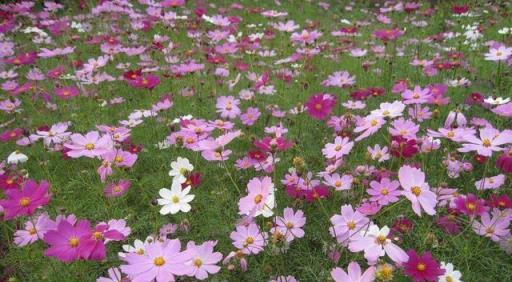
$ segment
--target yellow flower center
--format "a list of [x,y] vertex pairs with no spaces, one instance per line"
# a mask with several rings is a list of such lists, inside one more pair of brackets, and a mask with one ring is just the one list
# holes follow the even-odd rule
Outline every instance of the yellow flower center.
[[198,267],[198,268],[202,266],[203,263],[201,259],[199,258],[195,258],[193,261],[194,266]]
[[421,188],[417,186],[415,186],[411,188],[412,195],[413,193],[415,196],[419,196],[421,193]]
[[353,221],[349,221],[347,224],[348,229],[350,230],[354,230],[356,227],[356,223]]
[[424,271],[426,269],[426,265],[423,263],[419,263],[416,268],[417,268],[418,271]]
[[20,199],[19,202],[19,203],[21,207],[25,207],[29,205],[31,201],[31,199],[27,197],[24,197]]
[[383,245],[386,243],[387,237],[383,235],[379,235],[376,240],[378,244]]
[[294,226],[295,225],[291,222],[287,222],[285,226],[288,228],[286,229],[292,229]]
[[116,156],[114,161],[117,163],[120,163],[124,161],[124,158],[121,156]]
[[115,185],[112,190],[113,190],[113,192],[117,193],[121,192],[122,189],[120,185]]
[[489,139],[485,138],[482,142],[482,145],[485,147],[490,147],[491,145],[491,141]]
[[454,279],[450,276],[446,276],[445,278],[446,282],[454,282]]
[[155,265],[160,267],[161,266],[165,264],[165,260],[162,256],[158,256],[160,257],[156,257],[154,260],[154,263]]
[[321,110],[322,108],[322,104],[318,103],[316,104],[315,105],[315,109],[317,110]]
[[260,194],[259,194],[255,196],[254,201],[255,204],[259,204],[262,200],[263,196]]
[[29,234],[32,235],[36,234],[37,232],[36,228],[32,227],[29,231]]
[[180,198],[177,196],[176,195],[172,196],[172,199],[171,199],[174,204],[176,204],[180,202]]
[[79,243],[79,239],[76,237],[71,237],[69,240],[69,246],[73,248],[77,247]]
[[370,124],[371,124],[372,127],[376,126],[378,123],[379,122],[375,119],[373,119]]
[[337,187],[341,187],[343,183],[342,182],[338,180],[338,181],[335,182],[335,186]]
[[342,148],[342,146],[338,144],[339,145],[336,145],[334,149],[336,150],[334,151],[340,151]]
[[385,196],[389,194],[389,190],[386,188],[382,188],[380,192],[381,195]]
[[96,147],[95,146],[93,143],[89,143],[85,145],[85,148],[88,150],[92,150]]
[[99,240],[103,239],[103,234],[101,232],[97,231],[93,233],[93,237],[95,240]]
[[490,227],[489,227],[486,229],[486,233],[489,234],[493,234],[494,232],[494,228]]
[[137,253],[139,255],[143,255],[145,253],[144,250],[145,249],[138,249],[134,252]]
[[474,211],[476,209],[476,205],[473,203],[468,203],[467,202],[466,207],[469,211]]
[[254,243],[254,238],[250,236],[246,238],[244,246],[247,246]]

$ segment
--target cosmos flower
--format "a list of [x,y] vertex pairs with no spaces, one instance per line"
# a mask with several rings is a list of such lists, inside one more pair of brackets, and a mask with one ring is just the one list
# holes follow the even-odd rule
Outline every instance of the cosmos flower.
[[338,267],[334,268],[331,272],[332,279],[336,282],[373,282],[375,279],[375,267],[372,266],[370,267],[362,273],[360,266],[357,262],[350,262],[346,272],[342,269]]
[[425,181],[425,175],[420,169],[411,167],[406,165],[401,167],[398,172],[400,184],[405,190],[401,193],[411,201],[413,210],[417,215],[421,216],[422,212],[422,208],[428,215],[434,215],[436,212],[435,207],[437,203],[437,198],[436,194],[431,191],[429,185]]
[[173,181],[171,186],[171,190],[165,188],[159,189],[159,194],[162,198],[158,198],[158,204],[163,206],[160,210],[161,215],[171,214],[175,214],[179,212],[189,212],[191,209],[189,202],[193,200],[195,196],[189,194],[191,187],[189,186],[183,189],[181,185],[178,181]]
[[48,204],[50,199],[49,188],[49,183],[45,181],[41,181],[39,184],[33,180],[27,180],[22,186],[21,190],[11,189],[4,191],[6,198],[0,201],[0,206],[3,206],[4,219],[9,220],[21,216],[32,215],[35,211],[37,209]]
[[309,115],[313,118],[318,120],[322,120],[326,119],[331,112],[336,103],[336,98],[329,94],[316,94],[311,96],[310,96],[308,100],[305,105]]

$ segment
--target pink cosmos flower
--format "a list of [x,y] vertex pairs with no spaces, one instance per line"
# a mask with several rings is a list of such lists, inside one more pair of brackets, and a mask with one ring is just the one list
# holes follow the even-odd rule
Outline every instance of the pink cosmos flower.
[[400,185],[399,181],[394,180],[392,181],[388,178],[383,178],[379,181],[381,182],[373,181],[370,184],[371,189],[368,189],[367,192],[371,196],[370,200],[376,201],[381,205],[387,205],[394,202],[397,202],[401,193],[398,189]]
[[409,257],[409,259],[404,265],[404,273],[409,277],[415,282],[430,281],[438,281],[439,276],[443,275],[445,272],[445,270],[441,268],[439,263],[433,258],[429,252],[424,252],[422,256],[419,256],[414,250],[410,250],[406,253]]
[[336,103],[336,97],[330,94],[315,94],[317,95],[310,96],[308,101],[306,102],[305,106],[310,116],[315,119],[320,120],[326,119],[331,112]]
[[420,128],[420,126],[412,121],[413,120],[406,120],[402,118],[400,118],[395,120],[391,123],[392,127],[389,128],[389,133],[393,136],[400,136],[406,139],[415,139],[417,138],[416,134],[417,134]]
[[79,89],[75,87],[69,86],[65,87],[55,88],[55,95],[60,98],[64,100],[67,100],[79,95],[80,93]]
[[402,93],[402,97],[405,101],[403,103],[407,105],[412,104],[420,104],[427,103],[429,100],[431,96],[431,91],[428,87],[423,89],[419,86],[414,86],[416,87],[412,90],[407,89]]
[[175,281],[175,276],[182,276],[195,272],[195,267],[186,263],[192,258],[190,252],[185,251],[181,252],[181,243],[179,239],[172,240],[166,240],[162,242],[157,240],[145,244],[145,249],[143,254],[139,254],[135,252],[126,254],[122,259],[126,264],[120,266],[121,271],[129,276],[133,282],[142,281],[152,281],[156,278],[156,281]]
[[350,152],[354,144],[355,143],[351,142],[349,138],[337,136],[334,143],[327,143],[323,149],[322,148],[322,152],[326,158],[334,158],[339,159],[343,157],[344,155],[348,155]]
[[255,178],[251,179],[247,185],[248,195],[244,197],[239,200],[239,215],[249,215],[255,217],[259,215],[263,215],[264,217],[268,217],[272,216],[273,212],[272,210],[274,206],[275,202],[274,190],[274,186],[270,177],[266,176],[262,178]]
[[494,128],[490,127],[484,127],[479,130],[479,138],[472,134],[468,134],[463,136],[463,140],[462,148],[457,149],[460,152],[465,152],[476,151],[480,155],[488,157],[492,156],[492,153],[496,151],[503,151],[501,145],[508,144],[512,143],[512,130],[505,130],[502,132]]
[[400,183],[404,190],[402,193],[412,202],[412,207],[414,211],[417,215],[421,216],[422,208],[427,214],[432,215],[436,214],[435,207],[437,203],[437,198],[436,194],[431,191],[429,185],[425,181],[425,175],[420,169],[411,167],[406,165],[401,167],[398,172],[399,178]]
[[373,160],[375,160],[379,162],[380,163],[390,159],[390,157],[389,150],[387,146],[384,146],[382,149],[381,146],[378,144],[376,144],[373,148],[369,146],[367,148],[368,152]]
[[504,238],[510,237],[510,231],[509,227],[510,223],[510,219],[506,216],[504,216],[498,212],[493,214],[492,219],[489,213],[486,212],[481,215],[481,222],[475,220],[472,225],[473,230],[479,235],[490,238],[493,241],[498,242]]
[[32,134],[29,138],[32,143],[40,139],[43,139],[43,143],[47,146],[54,144],[60,144],[67,140],[71,134],[71,133],[67,131],[69,124],[68,122],[60,122],[62,123],[57,123],[53,125],[49,128],[48,127],[44,128],[38,128],[36,134]]
[[375,133],[385,124],[385,120],[383,118],[376,116],[370,115],[365,117],[359,122],[357,126],[354,130],[355,133],[359,133],[362,132],[355,140],[355,141],[359,141],[366,138]]
[[32,215],[36,209],[42,206],[47,205],[50,199],[50,196],[48,192],[49,187],[49,183],[45,181],[41,181],[39,185],[35,180],[27,180],[23,185],[21,191],[17,189],[11,189],[4,191],[6,199],[0,200],[0,204],[3,208],[4,218],[8,220],[21,216]]
[[268,236],[267,233],[261,232],[259,228],[256,224],[252,223],[247,226],[241,225],[236,226],[236,230],[231,233],[230,236],[231,240],[233,240],[233,245],[240,250],[245,254],[256,254],[262,251],[266,244],[266,240]]
[[497,189],[499,188],[505,183],[506,177],[503,173],[498,175],[484,178],[475,182],[475,185],[478,191],[479,190]]
[[347,245],[351,237],[356,234],[360,232],[369,224],[369,219],[364,215],[358,211],[354,211],[351,205],[342,205],[340,211],[341,209],[341,214],[336,214],[330,218],[331,224],[333,225],[329,229],[330,233],[340,244]]
[[222,260],[222,254],[219,252],[214,252],[214,248],[218,241],[207,241],[200,245],[196,245],[193,241],[188,243],[186,252],[190,255],[190,260],[184,264],[193,266],[193,270],[186,275],[191,276],[197,278],[195,279],[203,280],[207,278],[209,274],[214,274],[220,272],[220,267],[215,265]]
[[250,126],[251,126],[257,121],[261,114],[258,108],[250,107],[248,107],[246,113],[241,114],[240,118],[242,123],[245,125]]
[[222,118],[233,119],[240,115],[241,112],[239,107],[237,106],[240,104],[240,100],[232,96],[221,96],[217,98],[217,100],[216,107],[218,112]]
[[127,192],[131,185],[130,181],[125,179],[121,179],[116,183],[112,183],[107,185],[104,190],[104,196],[108,198],[114,197],[118,197],[123,195]]
[[47,213],[43,213],[38,216],[34,224],[33,220],[28,220],[25,224],[25,230],[18,230],[14,233],[15,239],[14,237],[14,242],[17,246],[22,247],[33,243],[38,240],[43,238],[45,233],[49,230],[55,228],[56,226],[53,221],[51,221]]
[[21,105],[21,101],[19,99],[15,98],[13,100],[7,99],[0,101],[0,110],[1,110],[7,113],[11,113],[15,111]]
[[304,235],[304,230],[302,229],[306,222],[306,218],[304,217],[304,213],[299,209],[296,213],[292,208],[285,208],[283,213],[283,217],[277,216],[274,219],[274,225],[273,229],[278,231],[285,236],[287,242],[291,242],[296,238],[302,238]]
[[322,33],[315,30],[311,31],[305,29],[300,33],[294,32],[291,36],[291,38],[292,42],[301,44],[302,45],[311,44],[315,42],[321,35],[322,37]]
[[84,136],[80,134],[76,133],[70,136],[71,142],[63,145],[67,148],[71,150],[67,152],[68,157],[77,158],[83,156],[91,158],[98,157],[110,151],[113,145],[110,136],[106,135],[100,136],[97,131],[91,131]]
[[335,188],[335,190],[339,191],[344,190],[348,190],[351,188],[353,181],[353,176],[348,174],[341,176],[337,173],[332,173],[334,174],[325,174],[324,177],[324,181],[323,183],[331,187]]
[[119,167],[132,167],[136,161],[138,157],[138,155],[119,149],[115,149],[105,153],[105,154],[100,155],[102,159],[108,161],[113,164],[114,164]]
[[371,225],[368,230],[364,230],[354,236],[349,243],[349,251],[355,252],[364,251],[364,257],[368,260],[369,264],[375,264],[379,258],[387,254],[391,260],[399,264],[406,262],[409,258],[407,254],[399,247],[392,242],[388,237],[390,230],[386,225],[381,229],[376,225]]
[[375,281],[375,274],[376,268],[373,266],[369,267],[364,273],[360,273],[362,272],[360,265],[356,262],[353,261],[349,263],[346,273],[343,269],[338,267],[334,268],[331,272],[332,279],[336,282],[371,282]]
[[502,45],[496,48],[492,47],[491,47],[488,53],[485,54],[485,60],[492,61],[503,61],[507,60],[511,55],[512,57],[512,48]]
[[328,76],[328,78],[322,82],[322,85],[328,87],[337,87],[342,88],[351,86],[355,84],[355,76],[351,76],[347,71],[338,71]]
[[64,262],[70,262],[81,258],[86,259],[88,258],[86,254],[90,253],[90,249],[83,246],[92,239],[92,234],[89,221],[85,220],[81,220],[74,225],[66,220],[62,220],[57,224],[57,229],[48,231],[44,236],[44,241],[51,246],[44,252],[45,256],[54,257]]

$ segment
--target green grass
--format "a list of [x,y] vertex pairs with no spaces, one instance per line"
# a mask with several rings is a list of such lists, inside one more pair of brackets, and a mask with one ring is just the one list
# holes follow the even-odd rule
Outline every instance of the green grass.
[[[0,278],[15,281],[92,281],[105,274],[107,269],[121,263],[117,257],[121,245],[157,232],[163,224],[189,222],[190,233],[178,232],[183,245],[187,241],[219,240],[216,249],[226,255],[234,249],[228,235],[234,230],[237,217],[239,195],[222,167],[206,161],[194,152],[175,147],[161,150],[154,146],[170,133],[169,121],[182,115],[191,114],[198,118],[211,119],[216,117],[214,103],[219,95],[237,95],[240,90],[248,87],[249,81],[244,77],[231,93],[225,84],[219,85],[212,74],[213,67],[206,63],[206,71],[179,78],[162,78],[162,83],[152,91],[132,89],[123,81],[85,86],[94,97],[78,97],[69,101],[57,101],[58,111],[50,112],[40,101],[32,102],[29,94],[21,94],[23,112],[15,115],[15,121],[9,126],[27,128],[32,132],[39,126],[64,121],[72,121],[71,131],[83,133],[93,129],[96,124],[115,124],[135,109],[148,108],[164,93],[174,93],[174,107],[162,114],[163,120],[147,119],[132,131],[132,140],[145,146],[134,167],[128,170],[117,170],[110,179],[126,178],[132,180],[132,187],[124,197],[113,199],[102,197],[104,184],[100,182],[96,170],[99,160],[81,158],[62,161],[60,154],[46,151],[41,143],[20,150],[13,142],[1,144],[0,155],[5,158],[17,148],[30,157],[24,167],[33,179],[47,179],[51,184],[52,199],[46,210],[52,217],[63,212],[96,222],[125,217],[133,232],[126,242],[108,244],[108,259],[104,263],[81,261],[66,264],[43,256],[45,245],[41,241],[20,249],[12,244],[14,230],[22,226],[24,219],[0,223]],[[290,200],[285,194],[279,181],[291,165],[292,157],[303,157],[308,170],[315,172],[322,170],[324,161],[321,151],[326,141],[331,141],[331,130],[323,123],[315,121],[305,115],[285,117],[281,122],[290,130],[287,136],[296,141],[296,147],[279,155],[274,181],[277,187],[278,214],[287,206],[304,210],[307,220],[304,238],[294,241],[286,254],[274,255],[269,248],[258,256],[249,256],[249,271],[244,273],[223,268],[219,274],[210,277],[210,281],[266,281],[275,275],[293,275],[301,281],[326,281],[330,279],[330,270],[336,266],[345,267],[353,259],[366,266],[361,253],[355,255],[342,248],[340,262],[335,264],[326,257],[326,249],[336,242],[328,233],[329,217],[338,212],[342,204],[355,203],[366,194],[362,185],[355,185],[349,192],[336,192],[321,204]],[[256,105],[263,112],[265,105],[275,104],[286,110],[305,101],[312,93],[325,92],[336,94],[340,102],[349,99],[350,90],[322,87],[321,82],[334,71],[345,70],[356,76],[357,87],[387,87],[390,83],[385,60],[369,56],[375,63],[367,73],[361,67],[362,60],[341,53],[337,61],[323,56],[341,44],[329,33],[343,25],[340,20],[371,20],[359,10],[370,5],[357,1],[353,12],[344,11],[346,1],[332,2],[329,11],[322,10],[315,2],[283,0],[280,7],[269,1],[239,1],[246,7],[261,7],[289,12],[287,19],[292,19],[303,28],[308,20],[318,21],[318,27],[324,34],[320,40],[329,43],[327,51],[308,62],[313,69],[308,72],[303,71],[304,63],[300,61],[299,74],[290,85],[274,78],[270,81],[277,88],[274,96],[258,95],[255,101],[241,103],[241,109]],[[391,224],[401,214],[414,222],[414,231],[404,237],[399,245],[405,250],[431,251],[438,260],[452,263],[462,272],[464,281],[506,281],[512,277],[512,258],[491,241],[478,236],[469,227],[459,236],[446,235],[434,225],[434,217],[414,215],[407,199],[403,198],[396,204],[385,208],[373,219],[379,226]],[[450,88],[451,105],[432,109],[439,109],[439,118],[422,123],[421,133],[426,133],[426,128],[440,128],[448,112],[464,101],[466,94],[477,91],[511,97],[510,68],[505,70],[502,90],[498,91],[493,87],[496,64],[482,60],[485,46],[472,50],[452,39],[442,44],[459,48],[475,71],[471,73],[461,70],[445,72],[433,77],[426,77],[409,63],[417,50],[420,58],[431,58],[438,50],[430,44],[405,45],[407,40],[413,38],[421,39],[442,31],[447,19],[457,22],[450,14],[451,3],[442,2],[437,11],[428,21],[428,27],[418,28],[406,23],[404,13],[392,14],[392,18],[407,27],[407,34],[397,42],[397,46],[405,46],[405,56],[394,58],[393,80],[407,78],[414,85],[424,86],[460,76],[470,79],[474,84],[468,88]],[[158,207],[152,204],[162,187],[170,187],[169,164],[179,156],[187,157],[202,174],[203,183],[196,189],[191,213],[161,216]],[[477,192],[472,183],[483,176],[483,165],[457,179],[449,179],[441,162],[445,149],[452,151],[458,147],[443,140],[442,150],[425,156],[419,155],[412,160],[421,162],[431,188],[446,183],[463,191],[488,197],[489,192]],[[236,122],[245,134],[228,146],[233,152],[227,164],[239,187],[244,187],[250,179],[261,174],[253,171],[235,171],[232,164],[251,147],[251,138],[262,136],[267,114],[265,111],[254,127],[246,128]],[[273,58],[262,58],[244,53],[242,59],[250,64],[249,70],[260,74],[264,71],[278,69],[272,62],[292,54],[295,48],[289,44],[289,34],[278,32],[272,41],[264,40],[262,45],[275,50],[278,55]],[[357,143],[340,172],[350,172],[358,165],[367,163],[396,171],[401,165],[397,162],[388,162],[383,165],[366,161],[366,146],[376,144],[388,144],[385,128],[368,140]],[[174,29],[157,24],[150,33],[137,32],[141,42],[150,44],[154,34],[167,35],[180,46],[172,54],[182,57],[185,51],[194,48],[191,40],[186,37],[186,24],[179,21]],[[460,20],[466,24],[479,21],[486,27],[484,40],[502,40],[495,30],[512,24],[510,18],[491,13]],[[84,45],[87,34],[83,33],[78,41],[70,40],[70,33],[54,38],[59,48],[73,43],[77,48],[70,60],[83,60],[100,55],[98,46]],[[243,17],[240,29],[244,34],[263,31],[268,20],[259,15],[243,11],[229,10],[228,14]],[[480,107],[464,112],[469,117],[484,117],[502,129],[510,126],[510,120],[500,119]],[[384,25],[374,23],[360,28],[361,37],[353,38],[362,49],[373,40],[370,33]],[[105,27],[115,20],[104,14],[91,20],[94,33],[111,33]],[[123,73],[113,67],[118,63],[131,62],[135,66],[137,59],[120,54],[103,70],[116,77]],[[11,37],[23,50],[38,50],[28,36],[18,32]],[[391,94],[369,100],[366,108],[357,113],[364,116],[383,102],[397,99]],[[37,66],[44,72],[60,64],[70,65],[67,59],[40,59]],[[121,95],[127,102],[111,107],[99,107],[100,99],[107,100]],[[196,94],[192,97],[181,97],[178,92],[185,87],[195,87]],[[51,92],[57,80],[46,80],[37,85]],[[161,66],[166,66],[161,53],[151,52],[153,59]],[[60,15],[79,14],[75,7],[67,7]],[[205,63],[203,55],[198,48],[193,58]],[[0,114],[0,124],[10,120],[12,115]],[[231,1],[213,1],[220,7],[228,7]],[[261,28],[246,28],[249,23],[264,23]],[[408,281],[398,271],[394,281]],[[510,195],[510,180],[501,191]],[[341,115],[346,111],[337,105],[334,114]],[[271,117],[267,125],[275,124],[281,120]],[[17,73],[25,74],[29,68],[21,66]],[[122,43],[128,43],[127,34],[121,34]],[[488,175],[499,173],[492,165]],[[212,29],[212,25],[202,24],[201,29]],[[119,21],[125,25],[129,20],[123,16]],[[381,76],[373,71],[376,67],[382,70]],[[268,220],[257,219],[263,227]],[[488,19],[495,19],[498,23],[490,25]],[[462,31],[458,24],[452,31]],[[31,25],[25,18],[23,27]],[[58,81],[66,85],[72,81]],[[186,5],[193,10],[192,2]],[[230,80],[235,72],[231,70]]]

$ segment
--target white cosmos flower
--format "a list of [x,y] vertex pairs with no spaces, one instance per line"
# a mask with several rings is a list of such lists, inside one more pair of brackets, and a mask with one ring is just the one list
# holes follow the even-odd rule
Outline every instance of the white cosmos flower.
[[186,175],[191,172],[194,168],[194,167],[189,161],[187,158],[178,157],[177,160],[172,162],[171,165],[171,169],[169,172],[169,176],[173,177],[173,182],[177,180],[179,184],[184,183],[187,179]]
[[144,242],[138,239],[135,240],[133,246],[128,244],[123,245],[122,247],[123,249],[126,253],[120,252],[118,253],[119,257],[125,257],[127,253],[138,253],[136,254],[143,255],[145,252],[145,245],[154,241],[155,240],[152,236],[148,236],[145,240]]
[[188,203],[194,199],[195,195],[189,195],[190,190],[192,186],[188,186],[184,189],[181,188],[181,184],[177,181],[173,181],[171,188],[171,190],[164,188],[160,189],[159,194],[162,198],[158,199],[158,204],[163,206],[160,210],[161,215],[171,214],[175,214],[181,211],[184,212],[188,212],[191,210],[191,206]]
[[9,155],[7,159],[7,163],[12,164],[24,163],[25,162],[28,160],[28,157],[24,154],[18,151],[14,151]]
[[489,97],[485,99],[484,98],[484,103],[485,102],[492,105],[500,105],[505,104],[511,101],[511,99],[509,98],[495,97],[497,98]]
[[441,262],[441,269],[445,269],[445,273],[441,276],[438,279],[439,282],[462,282],[461,278],[462,276],[461,272],[456,270],[454,270],[454,267],[452,263],[449,263]]

